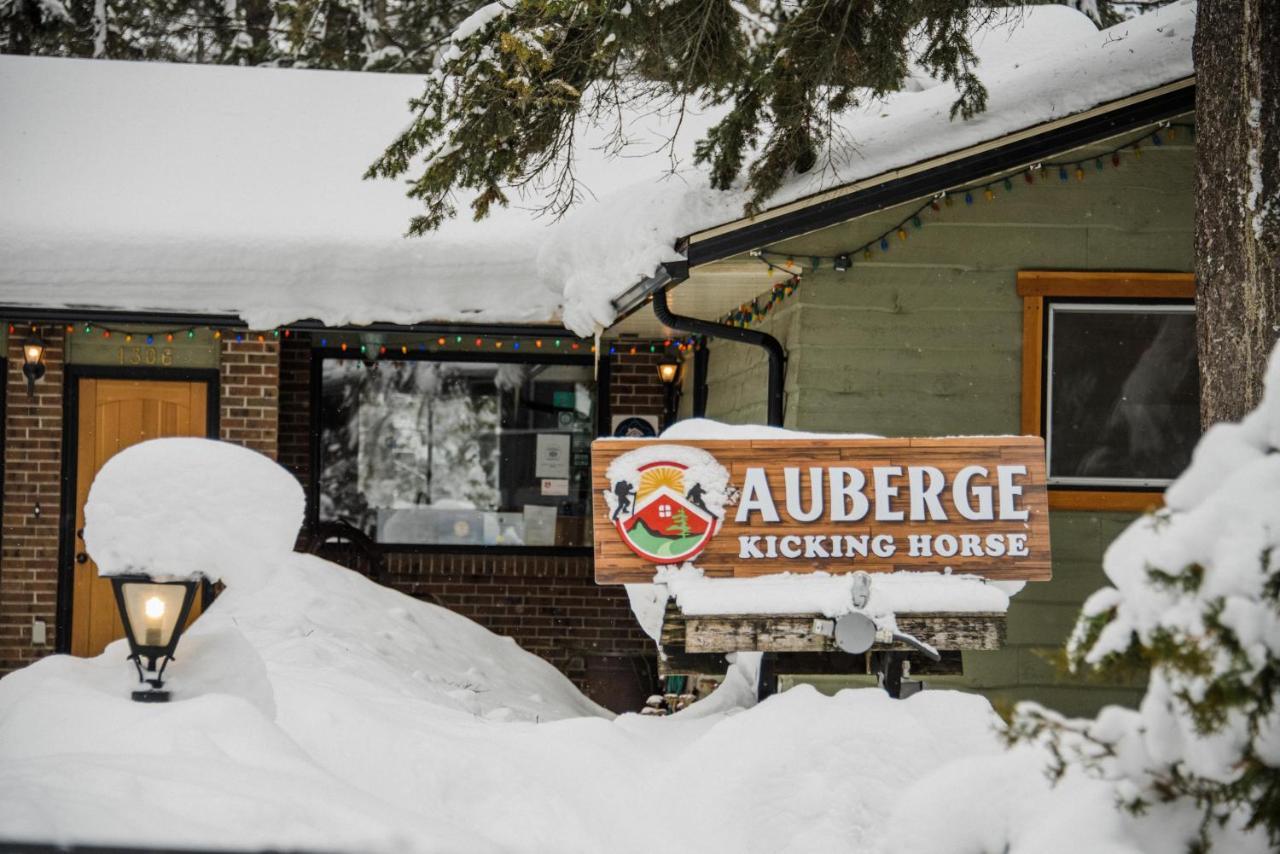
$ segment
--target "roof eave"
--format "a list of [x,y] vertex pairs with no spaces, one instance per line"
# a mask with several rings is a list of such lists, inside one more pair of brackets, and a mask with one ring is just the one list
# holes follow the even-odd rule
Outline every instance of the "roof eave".
[[[1008,135],[838,187],[744,218],[703,230],[681,239],[676,246],[686,254],[688,268],[704,265],[953,188],[986,176],[1029,166],[1062,153],[1194,110],[1195,83],[1193,75],[1059,120],[1038,124]],[[615,300],[619,321],[645,303],[652,290],[637,286]]]

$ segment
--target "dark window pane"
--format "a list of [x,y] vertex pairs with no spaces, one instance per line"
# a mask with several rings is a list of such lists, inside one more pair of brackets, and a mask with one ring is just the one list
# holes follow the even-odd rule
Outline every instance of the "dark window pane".
[[1067,304],[1050,304],[1048,444],[1051,483],[1127,486],[1157,486],[1168,482],[1186,467],[1200,433],[1194,312],[1180,306]]
[[513,546],[583,546],[589,544],[589,448],[594,426],[594,388],[590,366],[504,362],[382,360],[369,368],[358,360],[329,359],[322,364],[320,519],[348,521],[384,543]]

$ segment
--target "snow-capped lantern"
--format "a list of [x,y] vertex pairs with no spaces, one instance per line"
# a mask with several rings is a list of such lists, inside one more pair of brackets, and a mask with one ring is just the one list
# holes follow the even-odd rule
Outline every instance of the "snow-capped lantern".
[[[143,702],[167,702],[170,695],[163,688],[164,669],[171,660],[190,613],[200,581],[195,579],[157,581],[147,574],[111,575],[115,599],[140,681],[149,688],[132,692],[132,700]],[[146,658],[145,672],[142,664]]]
[[146,689],[133,692],[133,700],[161,703],[170,699],[162,678],[191,616],[197,592],[207,581],[246,591],[267,583],[275,566],[290,557],[305,510],[305,497],[298,481],[274,461],[250,449],[209,439],[178,437],[149,440],[124,449],[109,459],[94,478],[85,505],[84,545],[102,577],[109,577],[134,664]]

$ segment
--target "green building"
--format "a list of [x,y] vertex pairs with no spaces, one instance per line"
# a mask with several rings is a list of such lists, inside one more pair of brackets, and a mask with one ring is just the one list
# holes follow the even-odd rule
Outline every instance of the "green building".
[[[997,703],[1031,698],[1071,714],[1090,714],[1105,703],[1136,703],[1142,684],[1103,684],[1073,677],[1055,662],[1086,596],[1106,583],[1100,564],[1106,547],[1141,510],[1159,506],[1162,487],[1185,466],[1198,433],[1193,296],[1194,85],[1189,76],[1060,121],[1044,122],[919,162],[899,163],[871,144],[862,153],[894,165],[873,177],[687,238],[688,270],[672,264],[667,298],[675,311],[768,333],[785,348],[784,425],[797,430],[907,436],[1038,434],[1048,438],[1053,581],[1031,584],[1012,598],[1005,649],[964,653],[964,675],[935,681],[980,690]],[[767,421],[768,358],[762,348],[718,337],[688,336],[677,413],[739,424]],[[621,341],[669,334],[643,306],[614,328]],[[947,133],[947,118],[934,114],[913,120],[916,134]]]

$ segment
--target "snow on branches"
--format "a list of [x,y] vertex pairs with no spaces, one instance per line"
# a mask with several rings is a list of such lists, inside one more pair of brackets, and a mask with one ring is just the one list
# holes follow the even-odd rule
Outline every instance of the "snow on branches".
[[1238,424],[1214,424],[1200,441],[1190,466],[1166,492],[1166,508],[1138,520],[1108,548],[1103,566],[1112,584],[1088,599],[1067,650],[1071,665],[1112,672],[1133,666],[1151,668],[1148,689],[1138,711],[1109,707],[1095,721],[1070,721],[1031,703],[1020,706],[1011,731],[1013,739],[1040,741],[1051,750],[1057,777],[1076,764],[1113,783],[1118,799],[1136,813],[1156,804],[1183,802],[1201,811],[1199,848],[1206,851],[1219,831],[1242,822],[1267,832],[1274,846],[1280,839],[1280,577],[1280,349],[1272,353],[1262,405]]
[[409,195],[424,202],[426,211],[411,222],[410,233],[430,232],[456,213],[455,194],[466,190],[472,215],[483,219],[495,204],[508,205],[511,192],[535,194],[544,213],[562,216],[584,193],[573,172],[578,125],[612,128],[609,147],[621,150],[627,143],[626,113],[713,107],[723,115],[698,144],[696,160],[709,168],[714,188],[727,189],[744,178],[750,194],[748,210],[758,210],[791,174],[808,172],[838,144],[835,118],[861,102],[899,89],[912,61],[934,76],[955,84],[958,93],[951,115],[968,118],[986,108],[986,92],[975,73],[977,60],[969,41],[976,26],[1001,13],[967,0],[895,3],[731,2],[724,0],[503,0],[478,10],[456,30],[429,78],[423,96],[413,102],[414,120],[369,170],[366,176],[394,178],[413,173]]

